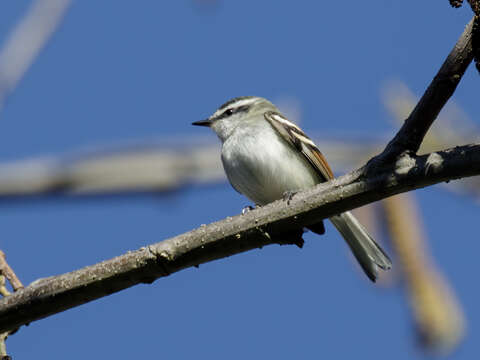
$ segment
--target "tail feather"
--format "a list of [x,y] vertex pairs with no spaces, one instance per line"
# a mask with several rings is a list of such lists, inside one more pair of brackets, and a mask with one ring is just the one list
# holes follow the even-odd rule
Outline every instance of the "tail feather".
[[366,230],[354,216],[350,212],[346,212],[339,215],[329,218],[333,224],[341,234],[349,246],[353,254],[368,277],[369,277],[374,283],[378,275],[378,267],[384,270],[387,270],[391,268],[391,261],[388,256],[378,244],[373,239]]

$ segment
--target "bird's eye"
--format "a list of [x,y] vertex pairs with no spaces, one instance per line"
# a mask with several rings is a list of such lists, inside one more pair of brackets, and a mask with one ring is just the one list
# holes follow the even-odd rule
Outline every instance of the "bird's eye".
[[231,108],[228,109],[223,113],[228,116],[233,114],[234,112],[235,111]]

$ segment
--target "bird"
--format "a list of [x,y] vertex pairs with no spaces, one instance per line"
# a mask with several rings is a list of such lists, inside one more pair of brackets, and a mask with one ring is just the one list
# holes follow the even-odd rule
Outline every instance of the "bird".
[[[334,178],[331,168],[323,155],[313,141],[295,124],[282,114],[276,106],[265,98],[254,96],[240,96],[223,103],[208,119],[193,122],[192,125],[209,127],[214,131],[222,143],[221,158],[226,175],[233,188],[259,206],[267,204]],[[378,276],[378,269],[389,270],[393,264],[388,256],[351,212],[348,211],[328,218],[345,240],[354,256],[365,273],[371,281],[375,282]],[[315,233],[322,234],[326,231],[322,220],[306,227]]]

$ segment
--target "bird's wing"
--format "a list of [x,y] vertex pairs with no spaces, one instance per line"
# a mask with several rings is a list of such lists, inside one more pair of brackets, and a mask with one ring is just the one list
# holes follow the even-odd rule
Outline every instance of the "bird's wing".
[[290,144],[304,155],[307,160],[322,178],[326,181],[334,178],[333,173],[325,158],[311,139],[296,125],[291,122],[284,116],[276,112],[269,111],[264,114],[265,118],[286,142]]

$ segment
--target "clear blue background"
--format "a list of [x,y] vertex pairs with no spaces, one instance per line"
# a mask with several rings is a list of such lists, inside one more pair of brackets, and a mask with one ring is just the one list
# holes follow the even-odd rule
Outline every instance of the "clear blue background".
[[[393,135],[393,130],[379,94],[386,80],[402,79],[418,94],[422,93],[472,15],[468,7],[452,10],[446,1],[219,1],[217,5],[201,6],[195,1],[86,1],[75,1],[61,27],[33,65],[0,116],[0,162],[37,155],[63,153],[79,146],[158,136],[177,138],[206,132],[189,124],[207,116],[228,98],[241,95],[258,95],[273,99],[290,95],[301,100],[302,126],[307,132],[367,135]],[[410,314],[403,291],[374,288],[352,266],[341,238],[328,226],[328,235],[320,238],[307,234],[305,248],[271,246],[183,271],[149,285],[141,285],[31,324],[7,340],[7,348],[15,359],[153,358],[280,359],[423,358],[414,343]],[[43,277],[70,271],[158,241],[239,212],[248,202],[225,184],[205,188],[196,187],[164,197],[134,197],[98,200],[0,203],[0,246],[24,283]],[[452,359],[471,359],[479,354],[480,319],[478,281],[478,208],[474,202],[433,187],[417,192],[436,261],[454,285],[468,319],[468,335]],[[471,117],[477,114],[479,78],[472,65],[454,97]],[[3,1],[0,6],[0,44],[25,11],[30,1]]]

